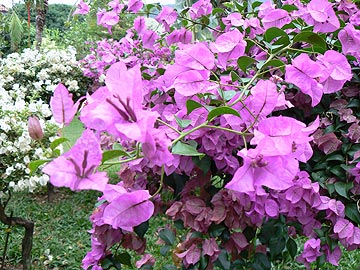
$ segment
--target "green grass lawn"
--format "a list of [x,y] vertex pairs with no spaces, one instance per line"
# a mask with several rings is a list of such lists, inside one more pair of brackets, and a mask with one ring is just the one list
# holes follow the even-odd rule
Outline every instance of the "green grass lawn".
[[[35,221],[35,227],[33,249],[33,270],[79,270],[82,259],[90,248],[90,238],[87,232],[92,227],[88,219],[93,209],[99,192],[83,191],[77,194],[66,189],[56,189],[56,199],[51,203],[47,203],[47,197],[45,193],[37,194],[18,193],[14,194],[8,209],[10,211],[14,210],[13,215],[29,219]],[[146,235],[148,242],[148,246],[146,252],[153,254],[157,261],[154,267],[155,270],[162,270],[164,265],[172,263],[171,254],[171,250],[165,257],[159,254],[161,246],[156,243],[158,239],[157,234],[159,228],[166,225],[169,221],[164,217],[160,217],[150,220],[150,228]],[[23,229],[19,227],[12,227],[10,235],[6,259],[7,268],[12,270],[21,269],[21,242],[23,234]],[[360,270],[360,250],[345,253],[338,267],[327,265],[323,269],[352,270]],[[293,261],[288,261],[275,266],[273,270],[297,270],[306,268]],[[2,257],[6,234],[7,226],[0,224],[0,257]],[[135,265],[135,261],[141,257],[132,255],[132,264]],[[121,269],[134,269],[136,268],[124,267]]]

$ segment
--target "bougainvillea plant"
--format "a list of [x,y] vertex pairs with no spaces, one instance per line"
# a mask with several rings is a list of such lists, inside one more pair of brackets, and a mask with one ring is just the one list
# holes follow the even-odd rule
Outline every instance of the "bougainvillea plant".
[[[137,268],[149,269],[156,259],[146,252],[146,234],[149,223],[156,216],[163,213],[174,221],[157,234],[163,243],[162,254],[172,253],[173,265],[167,265],[164,269],[269,269],[277,261],[290,257],[310,268],[318,268],[325,263],[337,265],[341,255],[340,245],[350,251],[360,247],[359,209],[360,177],[359,76],[360,12],[356,5],[347,1],[330,2],[323,0],[252,3],[229,1],[217,6],[209,0],[201,0],[182,11],[156,5],[144,5],[140,0],[130,0],[126,5],[115,1],[109,2],[109,9],[98,11],[98,22],[110,31],[120,13],[138,13],[133,26],[121,40],[102,41],[84,61],[87,75],[99,79],[99,88],[87,96],[78,114],[85,130],[72,149],[47,164],[43,169],[53,185],[68,187],[72,190],[95,189],[102,193],[90,219],[93,225],[91,232],[92,247],[82,262],[83,269],[107,269],[129,263],[129,255],[123,249],[131,249],[144,256],[136,264]],[[55,99],[58,106],[52,106],[55,118],[64,124],[75,115],[74,104],[64,91]],[[106,168],[121,164],[117,179],[108,179]],[[145,16],[153,15],[160,25],[154,30],[147,26]],[[305,236],[307,240],[299,255],[296,236]],[[82,2],[78,13],[87,10],[86,3]]]

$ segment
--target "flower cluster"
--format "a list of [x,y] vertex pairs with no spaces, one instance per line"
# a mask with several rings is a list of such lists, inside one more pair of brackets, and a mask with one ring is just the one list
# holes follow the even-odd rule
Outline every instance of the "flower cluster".
[[[211,269],[218,265],[224,269],[253,268],[271,269],[271,262],[289,256],[296,258],[297,248],[293,238],[300,234],[309,238],[298,260],[307,266],[324,261],[337,265],[340,255],[339,244],[350,250],[360,248],[360,214],[353,199],[358,195],[358,167],[355,163],[359,156],[358,114],[352,115],[353,99],[342,103],[340,90],[351,88],[353,97],[359,97],[359,89],[354,87],[352,66],[358,65],[359,57],[351,48],[358,34],[356,5],[340,1],[332,4],[326,0],[312,0],[307,6],[298,1],[287,1],[276,6],[269,2],[253,6],[253,12],[244,14],[248,7],[233,1],[221,10],[221,17],[215,18],[218,12],[208,0],[200,0],[189,8],[189,16],[165,6],[155,15],[163,30],[158,32],[146,26],[144,18],[139,16],[121,41],[101,41],[84,62],[86,75],[103,80],[104,84],[87,97],[78,117],[86,129],[70,151],[48,163],[43,169],[54,185],[68,187],[73,190],[94,189],[103,193],[92,216],[92,248],[83,261],[83,269],[103,269],[102,263],[106,257],[117,263],[111,248],[117,243],[143,254],[145,250],[144,229],[149,219],[166,208],[166,214],[184,227],[186,232],[173,252],[175,264],[194,269]],[[142,14],[141,10],[150,11],[140,0],[132,0],[125,6],[116,1],[109,2],[109,11],[98,11],[98,23],[109,29],[117,23],[120,12]],[[57,122],[70,123],[76,107],[64,89],[61,94],[55,93],[50,104]],[[110,182],[106,173],[100,168],[121,164],[118,183]],[[159,233],[170,251],[175,241],[174,229]],[[207,27],[212,33],[210,40],[198,40],[193,33]],[[324,117],[331,108],[340,120],[332,123]],[[170,193],[173,199],[167,200],[162,197],[162,193]],[[208,26],[211,20],[217,21],[217,26]],[[328,146],[326,138],[333,142]]]

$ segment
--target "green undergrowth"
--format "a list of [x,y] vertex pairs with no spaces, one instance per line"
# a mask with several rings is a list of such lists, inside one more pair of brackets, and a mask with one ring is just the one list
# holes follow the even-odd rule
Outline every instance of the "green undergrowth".
[[[55,191],[55,198],[53,202],[48,203],[46,194],[34,194],[20,193],[14,194],[8,207],[8,216],[13,210],[13,216],[23,217],[34,222],[35,224],[32,255],[33,263],[33,269],[40,270],[55,270],[59,269],[74,270],[80,269],[81,261],[90,247],[90,239],[87,231],[91,229],[91,224],[89,220],[89,216],[93,209],[98,193],[87,191],[79,193],[74,193],[67,190],[60,189]],[[6,255],[6,265],[17,266],[21,265],[21,242],[24,232],[23,228],[19,227],[12,227],[10,231],[8,245]],[[6,234],[8,227],[0,223],[0,256],[2,257],[4,249]],[[10,267],[7,269],[15,269]]]

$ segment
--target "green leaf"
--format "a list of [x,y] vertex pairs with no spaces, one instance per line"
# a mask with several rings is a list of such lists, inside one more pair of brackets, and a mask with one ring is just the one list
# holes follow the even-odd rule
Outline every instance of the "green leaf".
[[221,8],[217,8],[219,7],[215,8],[212,10],[212,14],[213,16],[217,14],[218,13],[222,13],[225,11]]
[[295,241],[291,238],[290,238],[287,240],[286,247],[291,257],[294,259],[297,254],[297,245]]
[[226,114],[231,114],[240,117],[240,114],[234,109],[230,107],[224,106],[220,107],[218,107],[210,111],[208,115],[207,120],[210,121],[214,119],[215,117]]
[[69,125],[64,127],[62,130],[62,137],[67,138],[69,142],[69,144],[65,144],[64,146],[64,150],[65,152],[69,150],[76,142],[78,138],[80,138],[82,134],[85,129],[81,121],[76,117],[75,117]]
[[106,162],[106,161],[116,158],[124,156],[129,156],[125,151],[119,150],[111,150],[103,152],[102,159],[102,163]]
[[215,262],[215,263],[220,269],[229,270],[231,265],[231,264],[228,258],[227,252],[224,250],[222,250],[218,257],[218,258]]
[[285,70],[285,63],[282,61],[278,59],[274,59],[272,60],[271,60],[266,63],[262,66],[262,68],[269,67],[279,67],[279,68],[284,74]]
[[233,82],[240,80],[240,76],[236,73],[238,72],[231,71],[230,74],[232,81]]
[[334,185],[335,191],[340,195],[344,197],[349,199],[348,192],[353,186],[353,183],[349,182],[350,183],[340,182],[336,182]]
[[325,40],[317,34],[313,32],[307,31],[303,31],[296,35],[293,40],[293,43],[298,42],[306,42],[312,45],[314,49],[315,50],[319,52],[323,53],[326,51],[327,47]]
[[205,156],[205,154],[197,152],[196,147],[195,147],[189,144],[178,141],[172,148],[172,153],[175,154],[187,156],[198,156],[201,158]]
[[349,203],[351,204],[346,204],[345,211],[346,216],[354,222],[359,225],[360,225],[360,214],[359,209],[356,203]]
[[132,264],[131,261],[131,257],[129,253],[125,252],[124,253],[120,253],[114,256],[114,259],[118,261],[122,264],[129,266],[133,265]]
[[144,236],[148,230],[149,228],[149,221],[146,221],[144,222],[139,225],[135,227],[134,228],[135,233],[141,238],[144,238]]
[[280,236],[281,237],[272,238],[270,239],[269,244],[270,254],[272,258],[273,258],[282,253],[286,245],[286,242],[284,238]]
[[160,253],[162,256],[166,256],[167,255],[171,248],[171,246],[167,245],[163,246],[160,248]]
[[210,169],[212,159],[208,156],[204,156],[204,157],[200,159],[199,157],[193,157],[192,160],[194,164],[202,170],[205,175]]
[[344,161],[344,156],[343,156],[339,154],[333,154],[329,155],[326,159],[328,161]]
[[247,68],[252,64],[256,62],[257,62],[257,60],[253,58],[246,56],[240,56],[242,57],[238,58],[237,63],[240,69],[245,73],[246,73]]
[[29,163],[28,167],[30,170],[30,175],[31,175],[37,170],[40,165],[41,167],[41,165],[51,161],[50,159],[48,160],[40,160],[32,161]]
[[187,100],[186,105],[187,110],[187,114],[189,114],[194,110],[198,108],[204,107],[203,106],[203,105],[193,100]]
[[294,5],[284,5],[280,7],[282,8],[280,9],[283,9],[289,12],[294,11],[299,9]]
[[175,235],[173,231],[169,229],[164,229],[159,232],[159,236],[167,245],[171,246],[175,243],[175,239],[176,239]]
[[177,123],[181,128],[185,128],[189,126],[191,124],[192,120],[182,119],[178,118],[175,114],[174,117]]
[[342,169],[340,165],[335,166],[331,167],[329,171],[341,179],[343,179],[345,175],[346,172]]
[[268,258],[265,254],[261,253],[255,253],[254,260],[255,261],[253,265],[254,269],[259,270],[270,270],[271,268],[271,264]]
[[279,28],[274,27],[270,27],[272,28],[267,29],[264,35],[264,40],[269,43],[271,42],[276,38],[277,40],[271,44],[276,45],[282,45],[276,48],[272,48],[275,50],[275,49],[284,47],[290,44],[290,40],[289,37],[285,31]]
[[50,149],[53,150],[58,146],[63,143],[67,141],[70,141],[66,138],[62,138],[64,137],[60,138],[59,138],[53,141],[50,145]]

